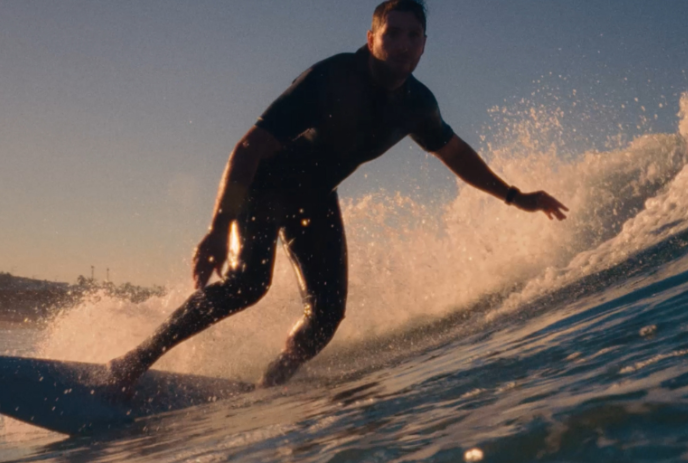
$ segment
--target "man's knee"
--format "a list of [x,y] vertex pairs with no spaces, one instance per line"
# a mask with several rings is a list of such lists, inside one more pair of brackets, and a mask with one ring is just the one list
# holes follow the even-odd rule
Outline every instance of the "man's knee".
[[334,326],[334,330],[345,316],[346,300],[346,289],[334,291],[324,292],[317,295],[312,295],[306,298],[307,310],[307,314],[316,319],[324,326]]
[[340,297],[333,297],[331,298],[311,299],[311,303],[306,308],[306,314],[307,323],[310,327],[311,335],[318,351],[320,349],[331,340],[345,315],[345,299]]
[[223,316],[225,311],[230,314],[255,304],[266,295],[270,287],[270,279],[260,278],[261,279],[254,278],[249,280],[244,278],[233,278],[231,277],[224,281],[215,283],[206,287],[203,291],[206,297],[217,313],[218,310]]
[[269,279],[264,279],[262,280],[252,280],[251,282],[247,282],[243,284],[240,283],[237,288],[231,288],[230,291],[236,299],[240,301],[246,307],[256,304],[259,301],[267,294],[271,284]]
[[345,311],[343,306],[339,307],[333,307],[329,310],[327,310],[322,313],[318,313],[313,322],[316,327],[317,332],[316,335],[322,338],[327,342],[333,337],[335,332],[344,318],[345,316]]

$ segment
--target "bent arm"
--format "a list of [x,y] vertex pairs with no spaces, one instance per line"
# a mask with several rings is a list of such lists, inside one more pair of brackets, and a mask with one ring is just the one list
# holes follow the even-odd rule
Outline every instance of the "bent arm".
[[193,278],[197,289],[204,287],[214,271],[221,277],[222,268],[227,258],[229,232],[231,224],[237,217],[246,198],[247,192],[253,180],[259,164],[262,159],[272,156],[280,150],[281,144],[267,131],[258,127],[254,126],[242,138],[230,155],[220,183],[210,228],[195,250],[193,261]]
[[262,159],[273,156],[281,147],[280,143],[266,130],[253,126],[237,144],[228,159],[219,187],[214,209],[210,232],[227,233],[231,223],[237,216],[246,197],[246,193],[252,182],[259,164]]
[[473,148],[457,136],[455,134],[446,145],[439,150],[433,153],[437,157],[453,172],[464,181],[474,187],[494,196],[499,199],[504,200],[510,187],[509,185],[492,171]]
[[434,153],[448,168],[464,181],[472,186],[492,195],[499,199],[506,201],[507,195],[511,193],[510,203],[523,210],[531,212],[540,211],[544,212],[550,219],[555,218],[562,220],[566,218],[562,211],[568,211],[568,208],[544,191],[539,191],[531,193],[522,193],[517,189],[511,187],[488,167],[479,155],[465,142],[455,134],[446,145]]

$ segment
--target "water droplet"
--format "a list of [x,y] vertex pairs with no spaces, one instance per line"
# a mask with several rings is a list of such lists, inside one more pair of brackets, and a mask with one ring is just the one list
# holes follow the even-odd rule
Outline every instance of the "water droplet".
[[481,449],[477,448],[473,448],[465,452],[464,458],[466,462],[475,462],[482,461],[484,457],[483,451]]
[[654,335],[656,333],[657,327],[656,325],[649,325],[640,329],[639,333],[641,337],[650,337]]

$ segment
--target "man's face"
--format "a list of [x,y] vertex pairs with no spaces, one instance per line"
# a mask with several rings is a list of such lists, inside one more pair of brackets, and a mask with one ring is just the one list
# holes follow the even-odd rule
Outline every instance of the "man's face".
[[386,16],[383,23],[375,32],[368,31],[368,47],[371,53],[376,59],[384,64],[390,74],[397,78],[406,78],[414,71],[423,53],[426,39],[424,30],[421,24],[411,12],[390,11]]

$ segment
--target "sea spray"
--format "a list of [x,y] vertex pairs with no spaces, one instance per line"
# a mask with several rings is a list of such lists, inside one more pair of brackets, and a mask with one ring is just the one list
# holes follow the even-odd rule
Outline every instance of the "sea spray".
[[[570,130],[561,120],[562,111],[528,110],[526,122],[506,126],[484,153],[493,168],[508,181],[526,191],[545,189],[572,209],[566,222],[548,221],[544,214],[528,214],[474,189],[460,185],[457,197],[445,206],[416,203],[403,194],[371,195],[344,202],[343,212],[347,228],[350,270],[350,291],[346,316],[328,352],[458,311],[487,296],[512,294],[507,305],[516,310],[520,303],[557,288],[566,281],[601,269],[593,257],[605,251],[608,240],[636,239],[638,248],[647,244],[638,232],[649,213],[653,215],[646,236],[670,222],[684,219],[682,193],[685,189],[686,142],[677,134],[649,134],[607,151],[588,151],[573,155],[567,146],[560,146],[555,133]],[[302,308],[293,271],[283,253],[279,253],[272,289],[260,303],[220,323],[167,353],[155,368],[257,380],[268,361],[280,351],[291,325],[301,316]],[[103,362],[127,351],[151,333],[191,292],[190,282],[176,282],[167,296],[133,304],[104,297],[61,314],[47,330],[36,354],[53,358]],[[686,136],[686,115],[680,119],[680,133]],[[684,115],[688,103],[682,100]],[[666,206],[673,200],[677,207]]]
[[679,122],[679,132],[682,137],[687,144],[688,142],[688,91],[682,95],[680,101]]
[[[516,310],[524,303],[618,264],[632,256],[688,229],[688,198],[685,194],[688,189],[688,93],[684,93],[680,99],[679,133],[675,135],[663,134],[644,135],[631,142],[627,148],[611,153],[603,153],[604,157],[588,154],[586,158],[599,158],[600,162],[591,161],[602,178],[612,178],[612,184],[601,182],[607,186],[605,194],[600,195],[594,186],[584,190],[587,195],[597,195],[601,200],[597,204],[590,200],[585,202],[591,206],[591,213],[585,224],[599,222],[598,236],[587,249],[583,247],[567,266],[556,269],[550,268],[540,276],[531,280],[522,291],[515,293],[504,303],[499,312]],[[610,203],[614,205],[611,215],[608,210]],[[625,213],[619,215],[619,206]],[[614,233],[605,229],[605,223]]]

